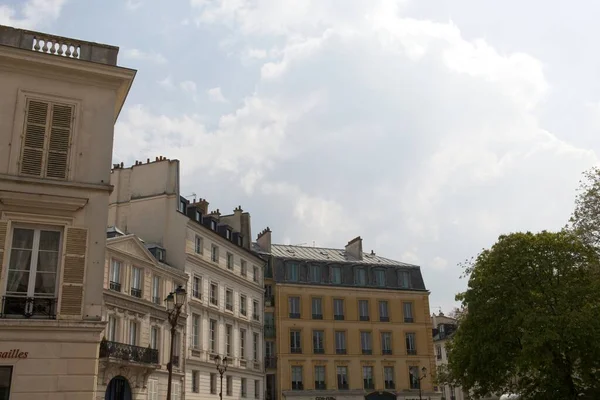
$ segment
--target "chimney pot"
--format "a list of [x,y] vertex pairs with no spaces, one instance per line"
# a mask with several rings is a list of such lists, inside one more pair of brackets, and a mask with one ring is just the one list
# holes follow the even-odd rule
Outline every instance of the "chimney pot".
[[147,163],[151,162],[150,161],[149,157],[148,159],[147,157]]
[[120,168],[123,168],[124,167],[124,163],[122,161],[120,164]]

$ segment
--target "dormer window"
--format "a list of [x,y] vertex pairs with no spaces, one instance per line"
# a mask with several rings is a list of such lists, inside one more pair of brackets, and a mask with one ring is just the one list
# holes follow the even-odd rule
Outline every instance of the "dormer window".
[[374,275],[375,285],[380,287],[384,287],[386,283],[385,282],[385,270],[381,269],[377,269],[374,271]]
[[186,213],[186,201],[184,199],[180,199],[179,206],[179,211],[183,213]]
[[226,239],[231,240],[231,235],[232,233],[230,229],[226,229]]
[[164,262],[165,252],[163,249],[157,248],[156,249],[156,257],[160,262]]
[[366,272],[364,268],[357,268],[355,271],[355,284],[358,285],[366,285]]
[[215,231],[217,230],[217,222],[213,220],[211,220],[211,224],[210,225],[212,230]]
[[197,210],[196,211],[196,220],[197,222],[201,222],[202,220],[202,215],[201,211]]

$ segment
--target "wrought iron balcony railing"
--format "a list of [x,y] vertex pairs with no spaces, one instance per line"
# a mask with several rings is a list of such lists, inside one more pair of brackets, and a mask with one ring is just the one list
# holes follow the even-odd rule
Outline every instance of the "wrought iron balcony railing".
[[134,288],[132,287],[130,292],[132,296],[139,298],[143,297],[142,296],[142,290],[137,288]]
[[395,382],[393,381],[385,381],[385,389],[395,389]]
[[266,295],[264,296],[265,306],[269,307],[273,307],[274,305],[274,296],[272,295]]
[[346,319],[344,317],[344,315],[340,314],[335,314],[334,316],[334,320],[342,320]]
[[264,325],[264,334],[265,338],[275,338],[276,334],[276,330],[274,325]]
[[415,355],[417,354],[417,350],[415,349],[407,349],[407,355]]
[[117,282],[111,281],[110,282],[109,286],[110,290],[115,290],[113,291],[121,292],[121,284]]
[[2,307],[0,310],[0,318],[19,318],[52,319],[56,319],[56,309],[57,299],[53,298],[30,297],[20,296],[3,296],[2,301]]
[[277,358],[273,356],[271,357],[265,357],[265,368],[269,369],[270,368],[276,368],[277,364]]
[[111,358],[124,361],[135,362],[149,364],[159,364],[159,353],[157,349],[153,349],[149,347],[143,347],[130,345],[122,343],[103,340],[100,345],[99,358]]

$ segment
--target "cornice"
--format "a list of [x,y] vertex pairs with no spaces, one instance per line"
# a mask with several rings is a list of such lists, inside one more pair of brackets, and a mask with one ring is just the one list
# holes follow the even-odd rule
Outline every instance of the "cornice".
[[[259,285],[259,284],[244,278],[236,274],[232,271],[205,260],[204,258],[199,256],[194,253],[186,252],[186,259],[194,265],[199,267],[204,268],[217,273],[227,279],[231,279],[233,281],[248,288],[248,289],[255,290],[259,292],[261,296],[264,294],[264,288]],[[190,276],[196,271],[187,271],[187,262],[186,264],[186,271]]]
[[109,184],[99,184],[71,181],[54,180],[31,177],[20,176],[5,174],[0,174],[0,181],[7,181],[16,183],[59,187],[69,189],[89,191],[99,191],[110,192],[113,190],[113,186]]

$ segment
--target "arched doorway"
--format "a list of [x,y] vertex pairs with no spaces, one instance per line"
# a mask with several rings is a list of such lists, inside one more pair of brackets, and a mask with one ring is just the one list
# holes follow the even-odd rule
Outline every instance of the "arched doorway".
[[115,376],[109,383],[106,390],[105,396],[105,400],[132,400],[131,390],[130,386],[126,378],[122,376]]
[[381,392],[377,391],[379,392],[373,392],[365,396],[365,400],[396,400],[396,395],[392,393],[383,391]]

